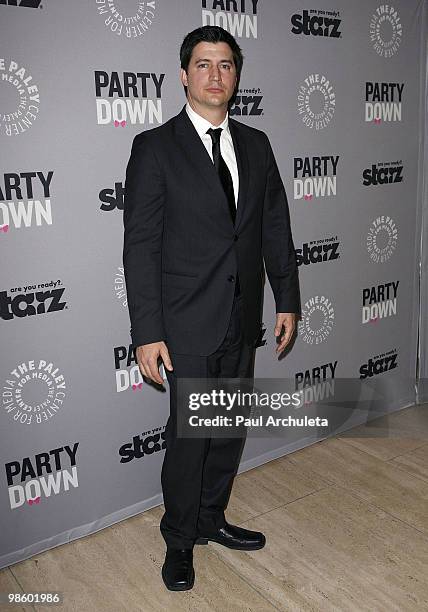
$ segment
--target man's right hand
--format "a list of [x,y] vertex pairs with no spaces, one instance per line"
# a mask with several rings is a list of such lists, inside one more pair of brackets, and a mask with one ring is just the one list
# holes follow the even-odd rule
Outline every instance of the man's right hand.
[[162,360],[164,365],[171,372],[173,368],[167,347],[165,342],[161,341],[142,345],[137,347],[136,352],[137,361],[142,375],[161,385],[164,383],[159,371],[158,362],[159,356]]

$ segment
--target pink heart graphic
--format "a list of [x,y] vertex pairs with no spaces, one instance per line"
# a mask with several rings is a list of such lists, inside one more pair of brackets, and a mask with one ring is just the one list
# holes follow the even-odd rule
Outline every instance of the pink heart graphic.
[[312,194],[308,194],[304,196],[304,199],[307,200],[311,200],[312,198]]
[[114,121],[114,126],[117,127],[122,126],[120,127],[125,127],[126,125],[126,121],[124,120],[120,121],[120,122],[117,120]]
[[379,124],[381,123],[381,119],[380,118],[376,119],[375,117],[374,122],[375,124]]
[[40,496],[33,499],[29,499],[27,503],[30,505],[37,504],[39,504],[41,499]]
[[0,228],[0,232],[3,231],[1,232],[7,233],[9,229],[9,225],[7,224],[5,225]]
[[134,391],[138,389],[141,390],[142,388],[142,384],[141,382],[138,384],[133,384],[132,386],[132,390]]

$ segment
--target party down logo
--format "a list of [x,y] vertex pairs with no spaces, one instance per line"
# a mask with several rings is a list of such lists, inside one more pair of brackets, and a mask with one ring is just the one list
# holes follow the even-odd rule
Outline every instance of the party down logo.
[[202,25],[214,25],[219,26],[228,31],[235,37],[244,38],[252,38],[256,39],[258,36],[258,6],[259,0],[202,0]]
[[98,125],[113,125],[122,129],[128,125],[162,124],[162,88],[165,73],[135,72],[126,72],[120,73],[94,70],[97,121]]
[[337,196],[337,170],[339,159],[339,155],[322,155],[320,156],[313,156],[297,157],[293,158],[293,198],[296,200],[303,200],[307,202],[315,201],[315,199]]
[[[138,365],[136,355],[136,349],[131,345],[126,346],[118,346],[113,348],[114,357],[116,386],[116,390],[118,393],[126,390],[130,390],[133,392],[138,392],[143,390],[143,378]],[[165,380],[166,376],[163,364],[162,363],[159,370],[162,378]]]
[[40,171],[26,172],[10,172],[2,175],[2,183],[0,183],[0,239],[15,230],[19,230],[34,226],[52,225],[51,192],[51,183],[53,175],[52,170],[45,173]]
[[14,460],[6,463],[5,468],[10,507],[12,510],[21,507],[43,508],[45,499],[49,498],[53,495],[57,495],[68,492],[71,487],[75,488],[79,487],[76,458],[79,441],[71,445],[66,445],[39,453],[31,457],[27,456],[19,460]]
[[404,83],[394,82],[366,82],[365,87],[365,122],[373,123],[374,125],[378,125],[382,123],[397,122],[402,122],[403,96]]
[[362,324],[371,323],[376,323],[381,319],[397,315],[397,299],[399,280],[390,282],[384,283],[362,289]]

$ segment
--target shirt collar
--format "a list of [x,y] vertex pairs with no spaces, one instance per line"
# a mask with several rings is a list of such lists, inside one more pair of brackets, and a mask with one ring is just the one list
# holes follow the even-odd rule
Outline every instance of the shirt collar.
[[207,130],[210,128],[216,129],[221,127],[225,132],[229,134],[229,130],[228,113],[222,123],[218,126],[213,126],[210,122],[194,111],[188,102],[186,104],[186,111],[196,130],[200,137],[206,134]]

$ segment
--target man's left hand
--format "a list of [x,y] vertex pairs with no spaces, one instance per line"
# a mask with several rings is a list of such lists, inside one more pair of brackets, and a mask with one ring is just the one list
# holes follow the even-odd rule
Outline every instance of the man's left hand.
[[[276,323],[275,327],[274,332],[275,337],[279,337],[283,334],[282,338],[280,342],[277,347],[276,352],[278,354],[282,353],[286,347],[289,343],[292,337],[296,327],[296,323],[297,315],[294,313],[276,313]],[[285,330],[283,333],[283,327]]]

